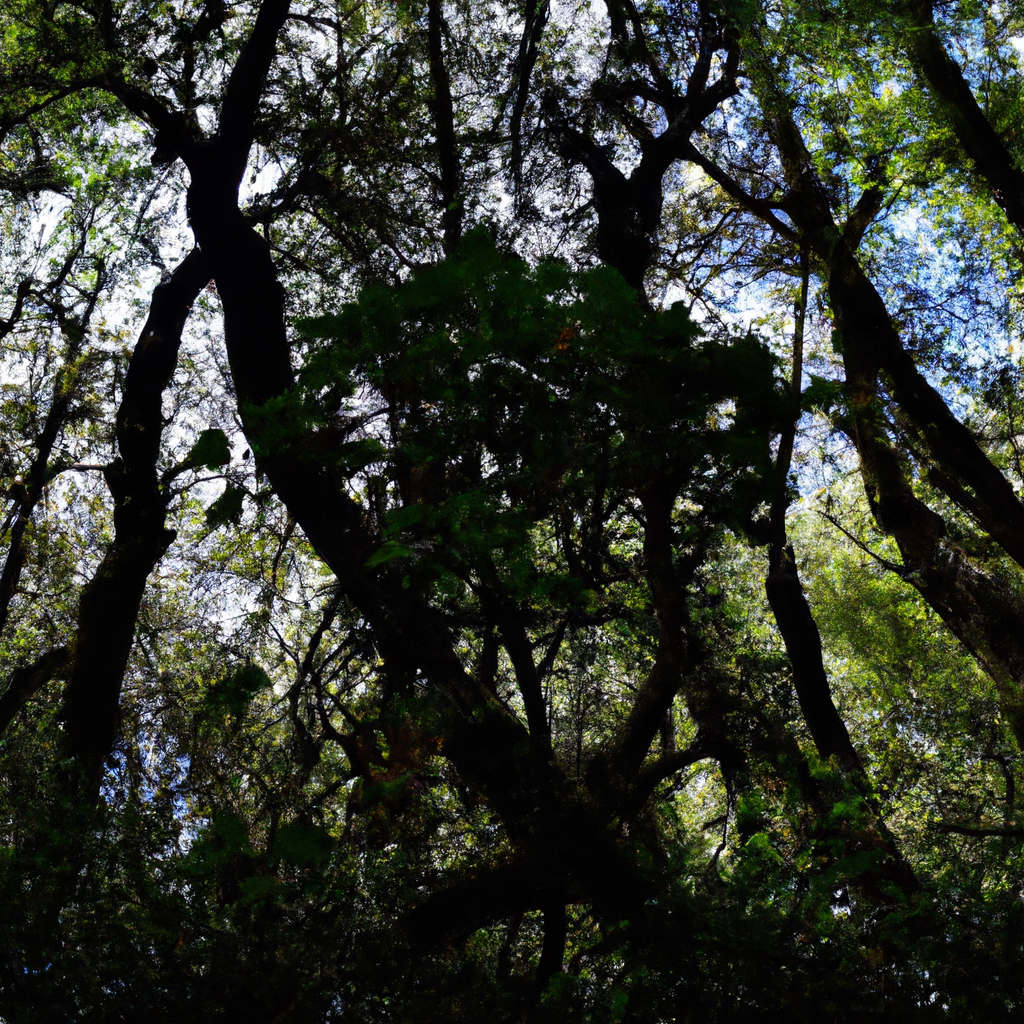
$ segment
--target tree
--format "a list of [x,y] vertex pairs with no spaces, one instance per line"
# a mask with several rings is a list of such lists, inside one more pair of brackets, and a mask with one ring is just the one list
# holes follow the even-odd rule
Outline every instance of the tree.
[[299,3],[20,3],[3,15],[0,109],[5,222],[3,470],[10,500],[0,592],[6,903],[1,1011],[6,1021],[151,1015],[172,1020],[625,1019],[857,1019],[891,1010],[912,1019],[1013,1020],[1020,1010],[1018,751],[1023,736],[1017,366],[1020,177],[1017,14],[963,5],[664,3],[589,6]]

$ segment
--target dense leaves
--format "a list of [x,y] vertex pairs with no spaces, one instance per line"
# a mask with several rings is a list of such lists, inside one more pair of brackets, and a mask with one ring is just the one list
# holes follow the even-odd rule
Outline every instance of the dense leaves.
[[1024,522],[1020,390],[1022,163],[1021,14],[1013,4],[832,2],[360,3],[286,0],[59,3],[13,0],[0,11],[0,715],[0,1017],[5,1021],[683,1021],[1013,1021],[1021,1016],[1024,918],[1019,789],[1024,728]]

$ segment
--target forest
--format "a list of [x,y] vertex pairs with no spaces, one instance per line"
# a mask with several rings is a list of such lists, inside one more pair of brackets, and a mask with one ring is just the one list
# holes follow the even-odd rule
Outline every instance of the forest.
[[1024,389],[1024,8],[1012,0],[3,0],[0,16],[0,1023],[635,1024],[1017,1022],[1024,1011]]

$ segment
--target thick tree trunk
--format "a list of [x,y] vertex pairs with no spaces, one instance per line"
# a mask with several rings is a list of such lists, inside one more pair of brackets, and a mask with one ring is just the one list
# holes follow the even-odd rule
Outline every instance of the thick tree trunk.
[[154,293],[149,314],[130,362],[115,426],[120,455],[105,471],[114,502],[115,538],[94,575],[81,593],[74,654],[60,714],[67,753],[78,761],[94,797],[103,762],[116,738],[120,694],[146,581],[175,535],[165,527],[166,503],[157,472],[162,432],[162,396],[175,368],[182,332],[191,305],[210,276],[206,258],[196,249]]
[[947,53],[936,31],[932,0],[909,0],[903,7],[911,23],[905,33],[906,47],[920,79],[925,83],[937,100],[939,108],[948,120],[962,146],[992,190],[993,197],[1019,232],[1024,232],[1024,174],[1018,166],[979,105],[959,66]]
[[788,541],[786,519],[789,503],[789,475],[798,422],[802,386],[804,330],[810,273],[808,253],[802,249],[800,294],[796,307],[790,387],[790,398],[793,404],[793,417],[786,425],[781,435],[775,469],[774,491],[770,512],[768,572],[765,582],[766,594],[792,665],[794,686],[803,716],[819,754],[824,761],[835,758],[841,769],[865,791],[869,788],[862,764],[843,720],[835,706],[825,668],[820,634],[802,587],[793,550]]
[[996,682],[1004,712],[1019,743],[1024,744],[1024,640],[1024,609],[1004,584],[971,566],[963,552],[944,540],[945,522],[917,498],[882,423],[878,387],[880,373],[889,376],[894,400],[924,438],[930,456],[957,485],[954,489],[966,507],[1011,557],[1024,567],[1024,507],[1008,482],[980,448],[974,435],[951,412],[940,395],[928,384],[903,346],[882,299],[863,271],[844,233],[836,228],[824,191],[788,106],[767,78],[759,82],[759,96],[767,112],[791,190],[785,206],[827,272],[838,345],[841,349],[852,418],[850,433],[859,453],[867,495],[879,525],[897,540],[905,565],[903,576],[918,590]]
[[[268,245],[246,221],[237,204],[237,191],[252,138],[253,117],[262,81],[274,57],[276,36],[288,12],[284,0],[266,0],[227,89],[234,124],[203,146],[185,140],[180,148],[192,175],[187,201],[192,228],[217,284],[223,306],[225,340],[241,418],[261,470],[321,558],[337,576],[342,591],[371,625],[390,681],[397,686],[410,686],[419,678],[448,698],[446,751],[466,778],[482,788],[513,833],[531,834],[553,798],[537,796],[553,789],[549,768],[531,759],[529,733],[484,684],[468,674],[452,644],[449,627],[427,603],[382,570],[365,566],[378,545],[359,507],[309,453],[307,426],[289,397],[294,383],[286,326],[284,297]],[[250,124],[248,137],[236,128]],[[240,104],[247,96],[252,109]]]
[[779,549],[774,546],[770,552],[769,570],[765,583],[767,596],[792,665],[794,686],[803,716],[820,757],[826,761],[834,758],[844,773],[864,785],[866,781],[860,758],[850,738],[849,732],[833,701],[828,677],[824,667],[820,634],[804,594],[792,548],[786,545]]
[[450,78],[445,61],[442,40],[444,26],[441,0],[428,0],[428,43],[430,72],[433,85],[433,108],[440,174],[440,188],[445,253],[451,255],[462,236],[463,209],[461,191],[461,172]]

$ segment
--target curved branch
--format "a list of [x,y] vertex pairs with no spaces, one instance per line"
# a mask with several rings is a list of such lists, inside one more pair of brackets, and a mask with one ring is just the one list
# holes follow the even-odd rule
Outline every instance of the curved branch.
[[728,759],[730,755],[722,755],[723,745],[721,740],[712,741],[699,737],[684,750],[677,750],[643,766],[636,776],[636,780],[622,804],[620,812],[623,818],[630,820],[639,812],[659,784],[679,772],[701,761],[722,756]]
[[1024,173],[1015,163],[1005,145],[981,109],[959,66],[947,53],[935,30],[932,0],[910,0],[905,6],[912,20],[912,27],[907,33],[907,48],[918,75],[930,88],[964,149],[991,188],[993,197],[1019,232],[1024,232]]
[[70,662],[70,650],[66,647],[60,647],[46,652],[30,665],[20,666],[10,674],[7,688],[0,697],[0,735],[4,732],[25,704],[46,684],[64,673]]
[[792,242],[798,242],[798,233],[778,218],[771,206],[767,201],[753,197],[715,163],[698,150],[691,141],[684,147],[683,157],[702,169],[725,193],[742,207],[753,213],[770,226],[781,236]]
[[276,54],[278,37],[288,17],[291,0],[263,0],[253,28],[231,73],[223,100],[215,144],[218,160],[222,161],[228,182],[236,189],[243,175],[252,143],[257,113],[262,96],[265,80]]
[[114,499],[115,538],[90,582],[83,588],[78,613],[77,643],[61,710],[66,750],[82,767],[87,785],[95,792],[101,766],[116,738],[121,688],[134,637],[137,617],[147,579],[175,536],[165,528],[166,502],[157,474],[162,428],[162,397],[176,364],[182,333],[191,305],[211,276],[205,255],[195,249],[154,292],[147,320],[133,353],[116,422],[119,456],[104,472]]

